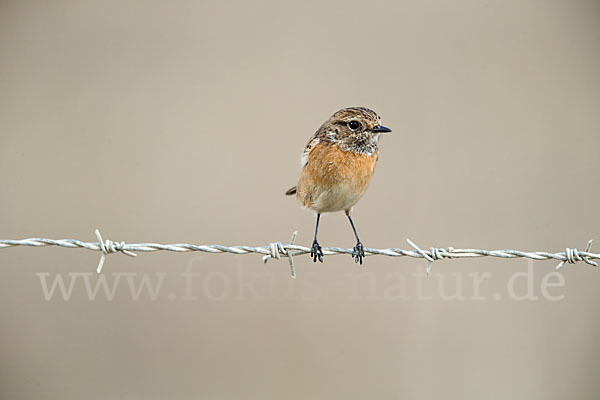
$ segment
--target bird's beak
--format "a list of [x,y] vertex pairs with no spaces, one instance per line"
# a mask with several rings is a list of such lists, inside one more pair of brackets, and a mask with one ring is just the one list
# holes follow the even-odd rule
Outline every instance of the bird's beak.
[[384,126],[379,125],[371,129],[371,133],[372,132],[383,134],[386,134],[392,132],[392,130],[391,129]]

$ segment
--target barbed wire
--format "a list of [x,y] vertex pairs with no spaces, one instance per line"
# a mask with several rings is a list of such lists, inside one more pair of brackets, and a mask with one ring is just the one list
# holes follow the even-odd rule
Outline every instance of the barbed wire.
[[[85,242],[74,239],[60,239],[34,238],[18,240],[10,240],[0,239],[0,249],[19,246],[41,247],[46,246],[58,246],[68,248],[84,248],[90,250],[102,252],[96,271],[101,274],[106,255],[113,253],[122,253],[132,257],[137,256],[136,252],[150,252],[159,251],[246,254],[254,253],[261,254],[265,263],[270,259],[280,259],[284,255],[288,259],[292,278],[296,277],[294,257],[311,253],[311,248],[294,244],[298,232],[294,232],[289,243],[275,242],[271,243],[267,246],[245,246],[197,245],[180,243],[170,244],[145,243],[131,244],[102,239],[100,232],[96,230],[97,242]],[[584,251],[579,251],[574,248],[566,248],[564,252],[555,253],[539,251],[529,252],[514,250],[507,250],[456,249],[452,247],[423,250],[410,240],[406,239],[414,250],[405,250],[397,248],[378,249],[370,248],[364,248],[366,256],[382,255],[381,256],[422,258],[427,260],[427,275],[431,270],[431,265],[434,261],[444,259],[484,257],[517,258],[527,258],[535,260],[558,260],[557,270],[563,267],[566,262],[572,264],[582,261],[595,267],[599,266],[593,259],[600,259],[600,254],[589,252],[593,241],[589,241]],[[323,247],[324,255],[347,254],[352,255],[353,249],[334,247]]]

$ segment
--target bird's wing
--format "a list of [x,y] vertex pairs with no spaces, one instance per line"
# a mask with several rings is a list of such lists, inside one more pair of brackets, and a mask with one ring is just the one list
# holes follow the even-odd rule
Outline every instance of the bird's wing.
[[311,138],[305,147],[301,159],[301,167],[305,167],[308,162],[309,153],[320,141],[319,137],[315,133]]

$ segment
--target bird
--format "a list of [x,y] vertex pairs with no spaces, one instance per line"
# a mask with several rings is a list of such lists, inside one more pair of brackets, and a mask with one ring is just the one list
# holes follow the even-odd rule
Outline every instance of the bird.
[[314,238],[310,254],[314,262],[323,262],[323,251],[317,239],[321,214],[340,211],[344,211],[349,220],[357,242],[352,253],[355,262],[362,264],[365,254],[363,245],[359,237],[351,215],[354,206],[364,194],[374,173],[379,154],[378,143],[381,135],[390,133],[391,129],[381,125],[381,118],[375,111],[364,107],[348,107],[335,112],[328,120],[324,122],[308,142],[304,149],[301,159],[302,170],[297,185],[286,191],[286,195],[295,195],[304,207],[317,213]]

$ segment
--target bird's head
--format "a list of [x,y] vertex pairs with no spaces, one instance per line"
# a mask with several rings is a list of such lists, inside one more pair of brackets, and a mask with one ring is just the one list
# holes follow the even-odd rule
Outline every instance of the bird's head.
[[377,149],[377,145],[380,135],[390,133],[391,129],[381,125],[381,118],[372,110],[362,107],[348,107],[340,110],[333,114],[321,127],[319,131],[319,135],[327,140],[338,144],[344,150],[354,151],[364,153],[374,153]]

